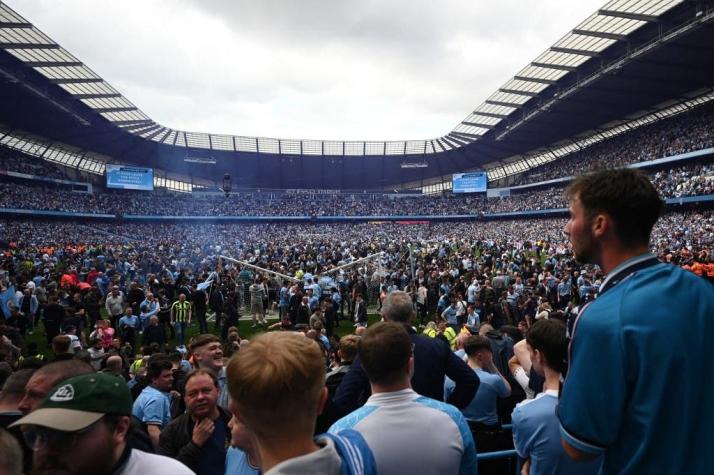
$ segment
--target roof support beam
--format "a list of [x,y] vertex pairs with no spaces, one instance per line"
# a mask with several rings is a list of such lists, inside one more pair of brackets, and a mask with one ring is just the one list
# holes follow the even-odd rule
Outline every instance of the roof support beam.
[[500,101],[486,100],[485,103],[491,105],[502,106],[514,108],[522,108],[525,106],[522,104],[515,103]]
[[163,129],[161,128],[163,127],[158,124],[154,124],[147,127],[139,128],[141,129],[136,129],[131,131],[133,134],[141,136],[142,135],[148,133],[146,132],[150,133]]
[[134,127],[125,127],[125,130],[130,130],[133,132],[131,133],[139,134],[143,133],[149,130],[153,130],[158,127],[160,127],[160,125],[156,123],[150,123],[152,124],[145,125],[141,125]]
[[31,23],[13,22],[6,22],[2,21],[4,22],[0,22],[0,28],[8,28],[25,29],[29,29],[33,28]]
[[60,49],[60,46],[57,44],[49,44],[51,43],[43,44],[22,43],[4,42],[0,42],[0,49]]
[[577,72],[577,67],[545,63],[537,62],[531,62],[531,66],[558,70],[572,72]]
[[46,62],[38,61],[31,61],[29,62],[25,62],[24,65],[30,67],[79,67],[83,65],[83,63],[78,61],[44,61]]
[[167,129],[161,126],[159,128],[150,134],[144,137],[142,137],[146,140],[150,140]]
[[101,78],[58,78],[56,79],[50,79],[50,82],[57,84],[73,84],[94,83],[98,83],[105,81]]
[[148,122],[142,122],[131,125],[129,125],[122,128],[125,130],[133,132],[131,133],[136,133],[140,130],[143,129],[147,129],[148,127],[152,127],[154,124],[150,121]]
[[72,97],[76,99],[91,99],[114,98],[118,98],[123,97],[118,93],[88,93],[86,94],[73,94]]
[[477,127],[481,128],[485,128],[490,130],[496,128],[494,127],[496,126],[482,123],[477,123],[473,122],[463,121],[462,124],[469,126]]
[[649,22],[658,22],[658,17],[654,16],[627,12],[611,10],[602,9],[597,11],[599,15],[635,20]]
[[508,118],[508,115],[487,112],[473,111],[473,114],[482,116],[500,119],[504,119]]
[[[155,141],[159,143],[163,143],[164,141],[171,132],[171,129],[167,128],[163,128],[165,129],[162,129],[162,133],[160,137],[158,137]],[[234,146],[234,152],[235,150],[235,144]]]
[[627,41],[627,35],[605,32],[594,31],[581,29],[575,29],[571,32],[577,35],[594,37],[598,38],[609,39],[619,41]]
[[100,113],[127,112],[135,111],[138,109],[134,106],[130,107],[115,107],[99,108],[95,108],[91,109],[95,112]]
[[534,78],[525,76],[514,76],[514,80],[516,80],[541,84],[552,85],[556,85],[558,81],[552,80],[538,78]]
[[145,120],[132,120],[112,121],[108,121],[114,125],[121,126],[127,126],[144,124],[145,125],[150,123],[153,121],[144,119]]
[[516,90],[515,89],[499,88],[499,91],[505,93],[519,95],[531,97],[539,97],[540,94],[535,92]]
[[447,136],[444,136],[439,139],[442,140],[452,147],[453,148],[459,148],[463,145],[462,144]]
[[550,47],[550,51],[560,53],[570,54],[591,57],[599,57],[600,53],[593,51],[579,49],[558,47]]
[[452,147],[447,141],[447,145],[449,145],[449,147],[448,148],[440,138],[435,140],[437,141],[437,142],[441,147],[444,151],[450,150]]
[[476,134],[452,131],[450,134],[452,135],[464,137],[471,140],[481,138],[481,136]]
[[462,146],[468,145],[470,142],[460,137],[454,136],[453,133],[450,133],[447,137],[451,139],[453,141],[458,143]]

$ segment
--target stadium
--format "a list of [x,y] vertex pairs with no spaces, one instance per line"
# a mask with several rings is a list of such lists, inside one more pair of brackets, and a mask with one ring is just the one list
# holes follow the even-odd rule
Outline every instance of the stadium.
[[[611,0],[573,27],[476,104],[463,104],[463,120],[437,138],[377,141],[278,138],[180,130],[155,121],[119,89],[33,23],[20,2],[0,2],[0,334],[0,473],[46,473],[60,466],[70,473],[352,473],[710,473],[703,455],[712,447],[711,369],[704,352],[714,328],[714,7],[711,0]],[[117,393],[131,392],[131,413],[78,406],[65,393],[81,394],[83,383],[67,381],[102,373],[123,380]],[[101,431],[101,415],[117,441],[78,464],[87,430]],[[98,414],[89,425],[54,418],[64,403],[78,414]],[[382,393],[402,393],[411,426]],[[306,389],[313,361],[317,350],[319,389]],[[192,396],[190,385],[205,381],[214,396]],[[152,417],[142,405],[152,397],[162,405],[162,414]],[[295,448],[282,454],[270,441]],[[411,338],[406,357],[397,351]]]

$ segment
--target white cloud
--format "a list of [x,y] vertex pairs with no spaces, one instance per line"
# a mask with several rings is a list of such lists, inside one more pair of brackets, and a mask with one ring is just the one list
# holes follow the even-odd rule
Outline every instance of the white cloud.
[[97,72],[158,123],[183,130],[268,137],[356,140],[426,139],[446,134],[493,92],[530,61],[602,5],[602,0],[479,1],[457,0],[348,1],[334,0],[192,0],[11,0],[6,3]]

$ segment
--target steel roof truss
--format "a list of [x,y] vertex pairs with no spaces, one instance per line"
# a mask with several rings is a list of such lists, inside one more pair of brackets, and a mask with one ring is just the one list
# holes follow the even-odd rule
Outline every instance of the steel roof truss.
[[448,136],[444,136],[439,140],[442,140],[446,143],[453,148],[458,148],[462,146],[460,143],[455,141],[455,140]]
[[620,34],[607,32],[595,31],[588,30],[582,29],[574,29],[571,33],[578,35],[594,37],[598,38],[609,39],[617,41],[627,41],[627,35]]
[[469,126],[477,127],[481,128],[485,128],[490,130],[495,128],[495,125],[493,125],[482,123],[477,123],[473,122],[463,121],[462,124]]
[[472,142],[460,137],[458,137],[454,136],[454,133],[450,133],[447,137],[448,137],[453,141],[454,141],[458,143],[462,146],[468,145]]
[[77,99],[87,99],[120,98],[123,96],[118,93],[86,93],[84,94],[73,94],[73,97]]
[[[156,129],[148,134],[149,135],[143,135],[143,139],[150,140],[157,135],[165,130],[165,128],[164,127],[159,125]],[[143,133],[146,134],[148,130]]]
[[98,113],[126,112],[135,111],[136,111],[138,107],[132,106],[130,107],[113,107],[97,108],[93,108],[94,111]]
[[571,72],[575,72],[579,69],[577,67],[546,63],[536,62],[532,62],[531,65],[537,67],[551,69]]
[[486,100],[485,103],[491,105],[502,106],[516,108],[523,108],[525,104],[520,104],[508,102],[496,101],[490,100]]
[[60,46],[57,44],[47,43],[45,44],[41,43],[37,44],[25,43],[1,42],[0,45],[0,49],[60,49]]
[[604,16],[608,16],[617,18],[621,18],[649,22],[658,22],[658,17],[650,15],[641,14],[621,11],[609,10],[602,9],[598,10],[598,14]]
[[28,23],[14,22],[8,22],[0,21],[0,29],[6,28],[21,29],[30,29],[32,28],[32,24]]
[[509,117],[508,115],[487,112],[473,111],[472,115],[477,115],[492,118],[501,119],[505,119]]
[[71,67],[78,67],[83,65],[83,63],[78,61],[30,61],[23,63],[29,67]]
[[462,132],[453,131],[452,133],[451,131],[451,135],[462,136],[468,139],[478,139],[482,137],[480,135]]
[[499,88],[499,91],[505,93],[519,95],[531,97],[538,97],[541,95],[538,93],[534,92],[517,90],[515,89]]
[[100,78],[57,78],[55,79],[49,79],[49,81],[55,84],[72,84],[93,83],[101,83],[105,81]]
[[554,46],[550,48],[550,51],[560,53],[571,54],[583,56],[594,57],[600,57],[600,53],[593,51],[586,50],[580,49],[569,48],[559,47]]
[[545,79],[535,78],[523,76],[514,76],[514,78],[513,79],[526,82],[530,82],[534,83],[550,85],[556,85],[558,81]]
[[137,119],[133,120],[111,121],[114,125],[123,126],[127,126],[144,124],[148,124],[152,122],[151,120],[142,119],[136,120]]

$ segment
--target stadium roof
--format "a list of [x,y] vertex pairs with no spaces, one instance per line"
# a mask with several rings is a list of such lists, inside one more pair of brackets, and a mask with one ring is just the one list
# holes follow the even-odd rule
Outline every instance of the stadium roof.
[[484,101],[446,136],[431,140],[420,140],[377,142],[294,140],[210,134],[175,130],[158,124],[92,70],[5,4],[0,4],[0,47],[67,91],[110,122],[143,138],[162,143],[193,148],[251,152],[329,155],[381,155],[428,154],[461,147],[477,140],[528,102],[538,98],[542,91],[555,84],[564,76],[577,71],[577,67],[585,62],[599,57],[603,51],[618,41],[627,41],[628,35],[649,22],[656,22],[660,16],[684,0],[615,0],[609,2],[536,58]]
[[[591,15],[513,76],[446,135],[434,139],[395,141],[334,141],[282,139],[211,134],[176,130],[155,122],[101,77],[4,3],[0,2],[0,47],[25,69],[15,68],[12,61],[0,61],[0,81],[23,87],[47,106],[62,110],[76,119],[71,126],[46,126],[53,138],[115,157],[150,164],[159,153],[157,147],[169,147],[175,157],[195,152],[202,156],[241,155],[342,157],[391,156],[424,157],[429,168],[406,172],[404,167],[389,171],[383,163],[378,186],[402,183],[415,175],[422,179],[517,157],[638,112],[652,110],[655,105],[673,99],[684,101],[710,90],[714,52],[711,46],[711,21],[714,17],[711,1],[687,2],[680,0],[613,0]],[[128,148],[116,146],[123,134],[106,140],[113,130],[123,131],[140,140]],[[38,122],[31,117],[24,121],[6,113],[1,119],[12,126],[21,127]],[[97,128],[99,132],[83,134],[77,124],[87,128]],[[171,160],[165,159],[162,164],[170,168]],[[54,93],[60,87],[64,95]],[[28,68],[40,76],[27,73]]]

